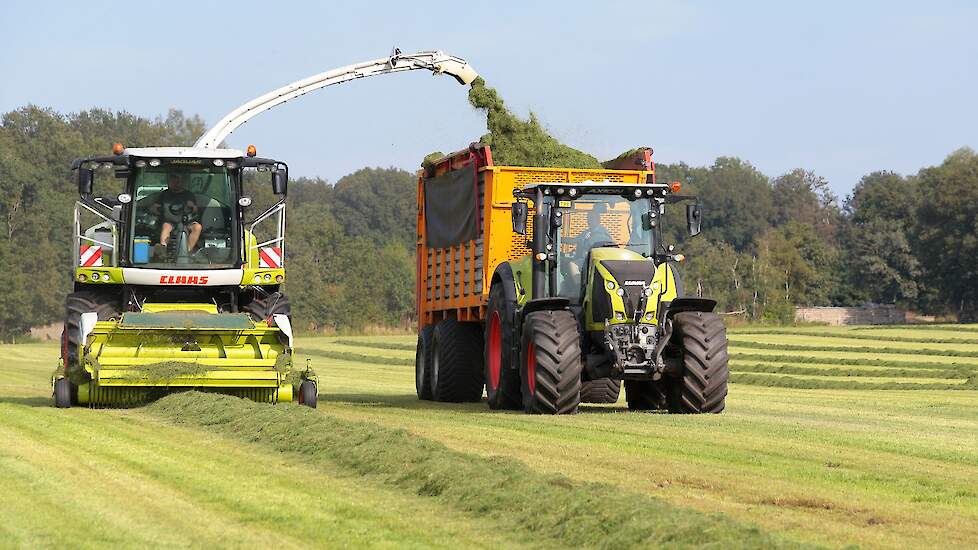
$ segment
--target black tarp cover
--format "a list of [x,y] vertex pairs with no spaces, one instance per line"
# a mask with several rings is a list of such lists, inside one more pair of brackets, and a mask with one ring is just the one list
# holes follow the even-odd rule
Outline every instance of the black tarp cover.
[[468,166],[424,181],[426,232],[428,246],[432,248],[445,248],[475,239],[478,235],[478,216],[476,196],[476,168],[474,163]]

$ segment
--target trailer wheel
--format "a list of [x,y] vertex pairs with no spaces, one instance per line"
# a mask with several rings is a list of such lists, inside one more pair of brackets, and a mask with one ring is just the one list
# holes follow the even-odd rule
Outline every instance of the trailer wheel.
[[417,395],[420,400],[431,400],[432,396],[430,376],[431,354],[432,341],[434,329],[434,325],[429,325],[422,328],[418,336],[415,367],[416,391]]
[[585,403],[612,404],[617,402],[619,398],[621,387],[621,380],[608,377],[583,382],[581,392],[581,402]]
[[647,411],[648,410],[663,410],[667,408],[666,400],[666,396],[661,385],[657,382],[642,380],[626,380],[624,384],[626,393],[626,399],[629,410]]
[[65,305],[66,311],[65,326],[62,336],[62,358],[64,362],[66,377],[71,375],[81,364],[79,353],[81,348],[84,344],[81,340],[81,314],[89,312],[97,312],[99,322],[111,319],[119,314],[118,310],[111,297],[87,291],[80,291],[69,294],[66,298]]
[[483,352],[482,331],[479,323],[469,322],[464,323],[451,319],[444,319],[435,326],[432,341],[430,381],[432,400],[444,402],[472,402],[481,400],[484,386],[483,371]]
[[487,400],[490,408],[495,410],[504,409],[515,410],[521,408],[522,402],[519,373],[512,366],[512,325],[515,313],[515,304],[507,301],[502,286],[498,283],[491,288],[485,325],[485,379]]
[[546,414],[572,414],[577,412],[581,397],[583,362],[582,357],[578,322],[573,313],[563,310],[538,311],[528,314],[524,323],[521,344],[521,372],[524,412]]
[[724,409],[728,386],[729,370],[728,365],[727,340],[723,320],[715,313],[699,312],[682,312],[676,314],[674,318],[675,335],[682,350],[683,360],[682,376],[672,379],[667,388],[668,409],[672,413],[692,414],[701,413],[719,413]]
[[316,383],[310,380],[305,380],[300,385],[298,398],[300,404],[314,409],[317,408],[318,396],[318,387]]
[[61,378],[56,381],[54,385],[54,396],[55,406],[58,408],[70,408],[72,405],[72,390],[70,381],[66,378]]

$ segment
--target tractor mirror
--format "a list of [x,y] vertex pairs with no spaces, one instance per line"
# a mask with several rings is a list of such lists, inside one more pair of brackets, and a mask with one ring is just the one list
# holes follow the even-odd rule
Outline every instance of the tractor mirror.
[[279,169],[272,172],[272,190],[275,195],[286,195],[287,191],[287,181],[288,179],[287,170],[283,169]]
[[528,217],[528,205],[524,202],[514,202],[512,205],[512,227],[515,234],[526,235],[526,225]]
[[83,168],[79,167],[78,172],[77,181],[79,194],[84,195],[90,195],[93,191],[94,170],[89,168]]
[[700,204],[696,203],[697,204],[690,204],[686,206],[687,220],[687,228],[689,236],[697,236],[701,231],[701,227],[702,213]]

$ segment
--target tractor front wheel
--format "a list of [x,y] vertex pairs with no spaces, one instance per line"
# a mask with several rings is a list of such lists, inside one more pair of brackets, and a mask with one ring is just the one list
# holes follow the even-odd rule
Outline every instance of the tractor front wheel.
[[685,414],[710,413],[719,413],[724,409],[729,375],[727,347],[728,343],[722,319],[714,313],[700,312],[680,312],[674,316],[674,337],[682,350],[683,366],[681,377],[673,378],[668,385],[667,398],[669,412]]
[[522,403],[519,373],[512,366],[512,342],[513,322],[515,314],[515,304],[507,300],[502,285],[498,283],[491,288],[485,325],[485,379],[487,399],[489,407],[495,410],[504,409],[515,410],[520,408]]
[[611,404],[616,403],[619,398],[621,387],[621,380],[608,377],[583,382],[581,393],[581,402],[586,403]]
[[533,312],[527,315],[523,326],[521,368],[522,390],[524,411],[529,413],[550,414],[572,414],[577,412],[581,397],[583,363],[578,322],[572,312],[563,310]]

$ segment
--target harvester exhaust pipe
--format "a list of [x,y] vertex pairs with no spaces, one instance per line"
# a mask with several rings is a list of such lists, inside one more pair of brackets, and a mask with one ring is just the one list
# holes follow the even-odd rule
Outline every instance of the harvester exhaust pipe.
[[430,70],[436,75],[447,74],[463,85],[471,84],[479,75],[464,59],[435,50],[404,54],[399,49],[395,49],[390,56],[338,68],[297,81],[272,91],[250,101],[230,112],[198,139],[193,147],[212,149],[217,148],[221,142],[240,126],[255,116],[276,106],[315,90],[366,77],[421,69]]

